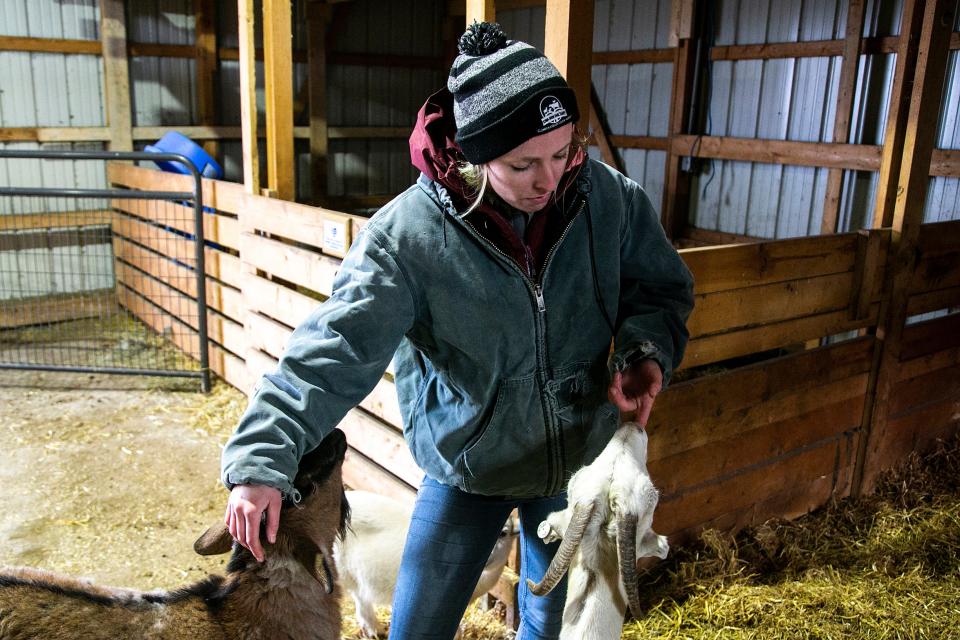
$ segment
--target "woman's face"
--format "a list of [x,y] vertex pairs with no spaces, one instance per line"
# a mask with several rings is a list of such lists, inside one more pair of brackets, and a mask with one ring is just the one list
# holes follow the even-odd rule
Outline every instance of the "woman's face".
[[488,184],[503,200],[516,209],[529,213],[539,211],[547,205],[566,167],[571,145],[573,124],[567,124],[557,129],[532,138],[505,154],[487,163]]

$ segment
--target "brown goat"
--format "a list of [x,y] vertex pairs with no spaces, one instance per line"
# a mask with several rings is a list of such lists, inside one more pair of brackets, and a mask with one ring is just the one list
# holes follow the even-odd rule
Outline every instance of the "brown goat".
[[341,468],[347,444],[343,433],[337,429],[301,460],[295,484],[302,498],[298,505],[285,503],[275,544],[264,544],[265,561],[259,564],[248,550],[233,542],[224,524],[211,526],[194,544],[195,551],[206,556],[234,550],[224,576],[214,575],[188,586],[171,591],[144,592],[96,586],[73,578],[28,568],[0,570],[0,640],[87,640],[129,638],[157,640],[296,639],[339,640],[341,627],[339,593],[336,589],[332,548],[335,537],[343,535],[350,515],[342,487]]

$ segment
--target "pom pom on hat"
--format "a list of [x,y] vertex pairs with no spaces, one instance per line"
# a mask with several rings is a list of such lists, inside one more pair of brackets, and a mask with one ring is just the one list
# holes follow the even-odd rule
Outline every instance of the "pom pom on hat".
[[579,113],[574,93],[554,65],[538,50],[526,43],[507,39],[499,24],[474,22],[458,40],[460,54],[453,63],[447,85],[454,98],[454,115],[457,126],[456,140],[468,161],[474,164],[482,164],[498,157],[534,137],[578,120]]

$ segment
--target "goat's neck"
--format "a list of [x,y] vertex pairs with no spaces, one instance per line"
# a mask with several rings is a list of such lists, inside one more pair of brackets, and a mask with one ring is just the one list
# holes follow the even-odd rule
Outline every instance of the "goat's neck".
[[[269,557],[261,564],[250,558],[246,570],[231,574],[230,578],[235,581],[233,592],[226,602],[224,619],[250,627],[257,627],[264,638],[285,637],[311,639],[339,638],[340,623],[339,610],[339,589],[328,595],[324,588],[305,568],[300,562],[288,557]],[[242,615],[233,615],[234,611]]]

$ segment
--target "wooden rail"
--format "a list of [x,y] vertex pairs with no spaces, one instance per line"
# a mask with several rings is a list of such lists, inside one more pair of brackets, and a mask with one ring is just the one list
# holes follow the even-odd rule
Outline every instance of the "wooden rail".
[[[664,496],[657,517],[657,529],[681,539],[709,525],[731,530],[775,516],[793,517],[850,492],[864,431],[862,423],[878,343],[874,336],[888,265],[890,230],[880,229],[854,233],[682,250],[681,254],[695,276],[697,305],[689,323],[691,342],[677,381],[660,396],[651,424],[650,469]],[[329,294],[342,254],[366,220],[345,213],[245,194],[240,185],[205,180],[205,228],[209,232],[208,261],[212,367],[229,382],[248,392],[261,373],[274,367],[292,330]],[[889,467],[914,447],[922,447],[956,429],[960,399],[960,317],[954,314],[907,326],[898,380],[903,390],[892,403],[884,441],[874,448],[874,460]],[[189,225],[178,205],[149,206],[119,198],[114,204],[114,244],[125,303],[134,313],[145,304],[174,324],[174,338],[190,354],[192,323],[176,317],[192,295]],[[410,499],[421,475],[402,438],[402,420],[390,372],[341,425],[351,444],[346,473],[350,485]],[[910,281],[909,314],[960,307],[960,221],[923,225],[918,245],[916,269]],[[136,189],[181,188],[182,177],[137,167],[110,165],[111,183]],[[157,240],[158,229],[171,237]]]

